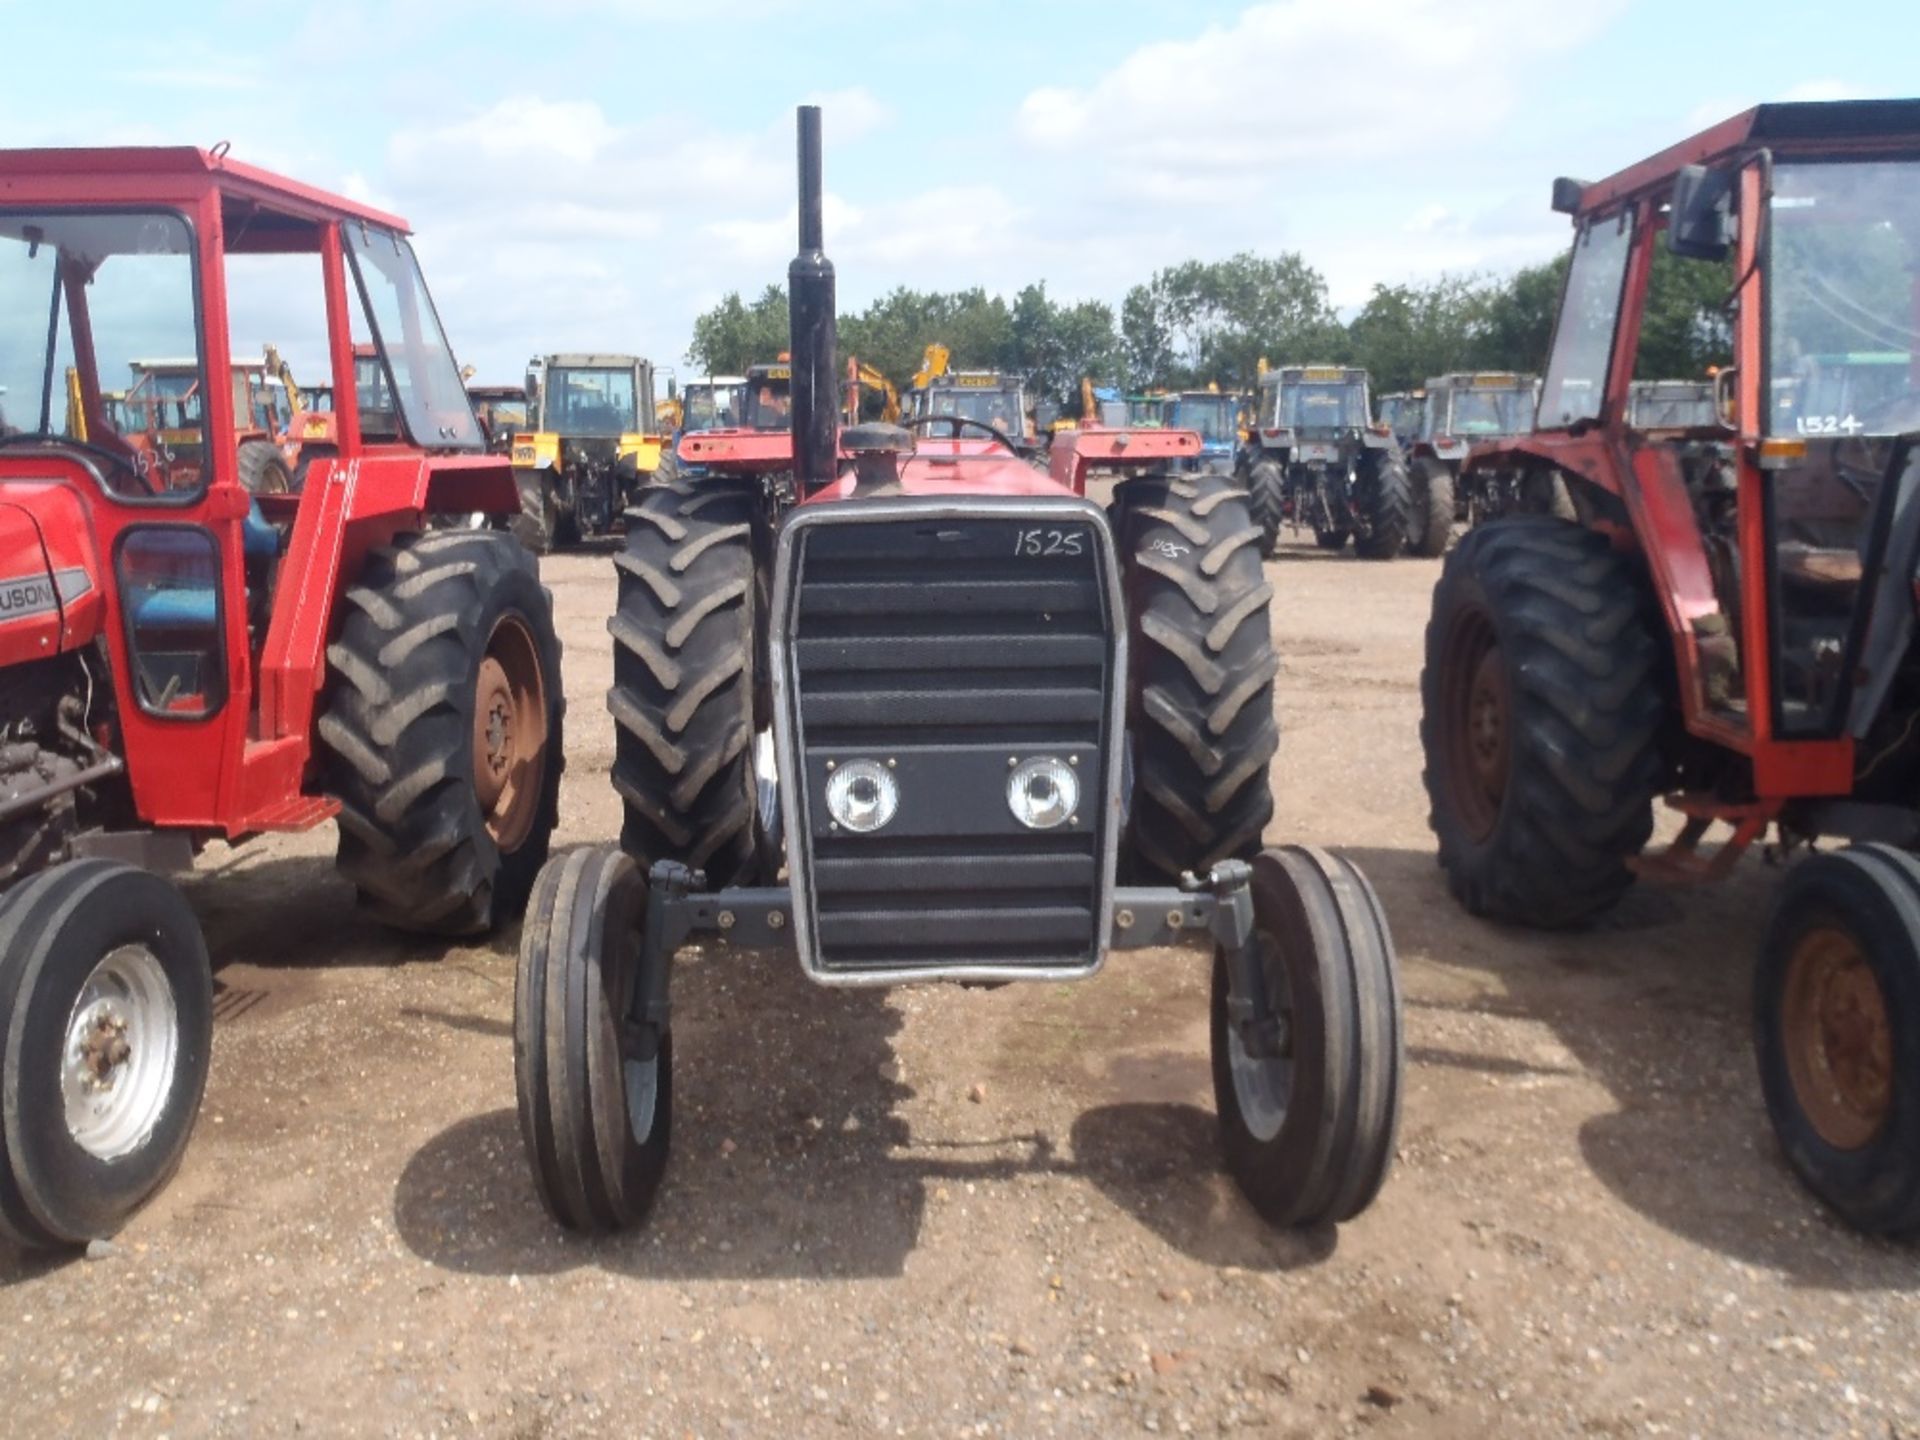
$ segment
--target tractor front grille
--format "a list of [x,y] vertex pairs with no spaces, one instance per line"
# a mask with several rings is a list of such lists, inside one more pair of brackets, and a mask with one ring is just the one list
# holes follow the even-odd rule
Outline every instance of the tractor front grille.
[[[1016,501],[849,500],[796,511],[781,541],[774,616],[782,791],[799,947],[810,974],[845,984],[947,976],[1007,977],[1087,973],[1101,958],[1112,882],[1117,766],[1116,684],[1125,667],[1110,535],[1096,507],[1064,499]],[[1030,830],[1013,817],[1007,794],[1011,772],[1042,755],[1063,761],[1079,783],[1075,815],[1055,829]],[[835,768],[860,760],[877,762],[898,787],[898,810],[882,829],[855,834],[835,822],[825,798]]]

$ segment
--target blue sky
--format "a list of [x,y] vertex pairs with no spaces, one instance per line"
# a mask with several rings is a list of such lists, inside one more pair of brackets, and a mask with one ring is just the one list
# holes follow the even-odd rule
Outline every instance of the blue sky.
[[[1634,0],[1281,0],[1270,4],[1064,0],[883,7],[734,0],[711,6],[643,0],[395,0],[387,4],[171,5],[0,0],[14,63],[0,92],[0,134],[7,144],[232,143],[235,156],[386,205],[409,218],[456,351],[488,380],[516,381],[529,354],[558,349],[635,350],[682,371],[691,318],[726,292],[779,280],[793,248],[792,105],[809,99],[827,106],[828,238],[847,309],[895,286],[1013,288],[1038,278],[1059,298],[1118,298],[1155,268],[1187,258],[1296,248],[1327,275],[1336,302],[1356,306],[1374,285],[1452,271],[1505,271],[1555,252],[1566,232],[1545,203],[1555,173],[1598,177],[1757,100],[1908,94],[1920,19],[1911,0],[1854,0],[1822,18],[1803,4],[1681,5]],[[18,63],[26,56],[85,56],[84,66]]]

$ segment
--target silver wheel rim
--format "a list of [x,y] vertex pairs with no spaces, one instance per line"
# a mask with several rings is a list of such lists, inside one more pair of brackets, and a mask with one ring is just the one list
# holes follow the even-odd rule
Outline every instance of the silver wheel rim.
[[60,1077],[66,1127],[75,1144],[97,1159],[111,1162],[146,1144],[166,1107],[178,1061],[180,1038],[175,996],[159,958],[144,945],[126,945],[109,952],[87,976],[70,1014],[61,1056]]
[[[1256,1142],[1270,1143],[1283,1127],[1291,1100],[1293,1065],[1290,1056],[1274,1058],[1253,1056],[1246,1050],[1238,1028],[1229,1020],[1227,1026],[1228,1057],[1235,1098],[1244,1124]],[[1286,1009],[1287,983],[1277,943],[1267,931],[1257,933],[1267,993],[1271,1000]]]

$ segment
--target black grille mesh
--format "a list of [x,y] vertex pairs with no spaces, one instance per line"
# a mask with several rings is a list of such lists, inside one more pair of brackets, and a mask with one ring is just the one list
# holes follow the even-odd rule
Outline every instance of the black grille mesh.
[[[1113,656],[1102,569],[1105,532],[1079,516],[1064,522],[1051,518],[908,519],[811,525],[802,537],[791,629],[790,702],[796,709],[805,809],[790,833],[794,844],[807,845],[819,968],[845,972],[992,965],[1050,968],[1088,965],[1096,952]],[[857,756],[897,761],[904,791],[900,823],[863,836],[827,827],[822,783],[827,763]],[[1085,756],[1078,823],[1052,831],[1029,831],[1013,823],[1005,799],[1006,757],[1070,753]]]

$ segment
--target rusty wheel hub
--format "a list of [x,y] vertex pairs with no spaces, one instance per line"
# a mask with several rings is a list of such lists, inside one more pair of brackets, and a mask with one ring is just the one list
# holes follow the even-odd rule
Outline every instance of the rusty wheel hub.
[[1511,694],[1506,662],[1488,617],[1478,613],[1460,617],[1448,639],[1444,657],[1441,700],[1443,725],[1442,754],[1446,784],[1453,797],[1461,820],[1475,840],[1484,840],[1494,829],[1506,791],[1511,755]]
[[495,625],[477,673],[473,719],[473,763],[475,796],[492,838],[502,852],[511,853],[525,840],[537,817],[547,764],[547,710],[537,648],[526,625],[515,616],[505,616]]
[[1823,1141],[1839,1150],[1859,1150],[1877,1137],[1892,1104],[1893,1036],[1882,990],[1856,939],[1837,928],[1820,928],[1802,937],[1788,965],[1782,1019],[1784,1046],[1793,1087],[1801,1108]]

